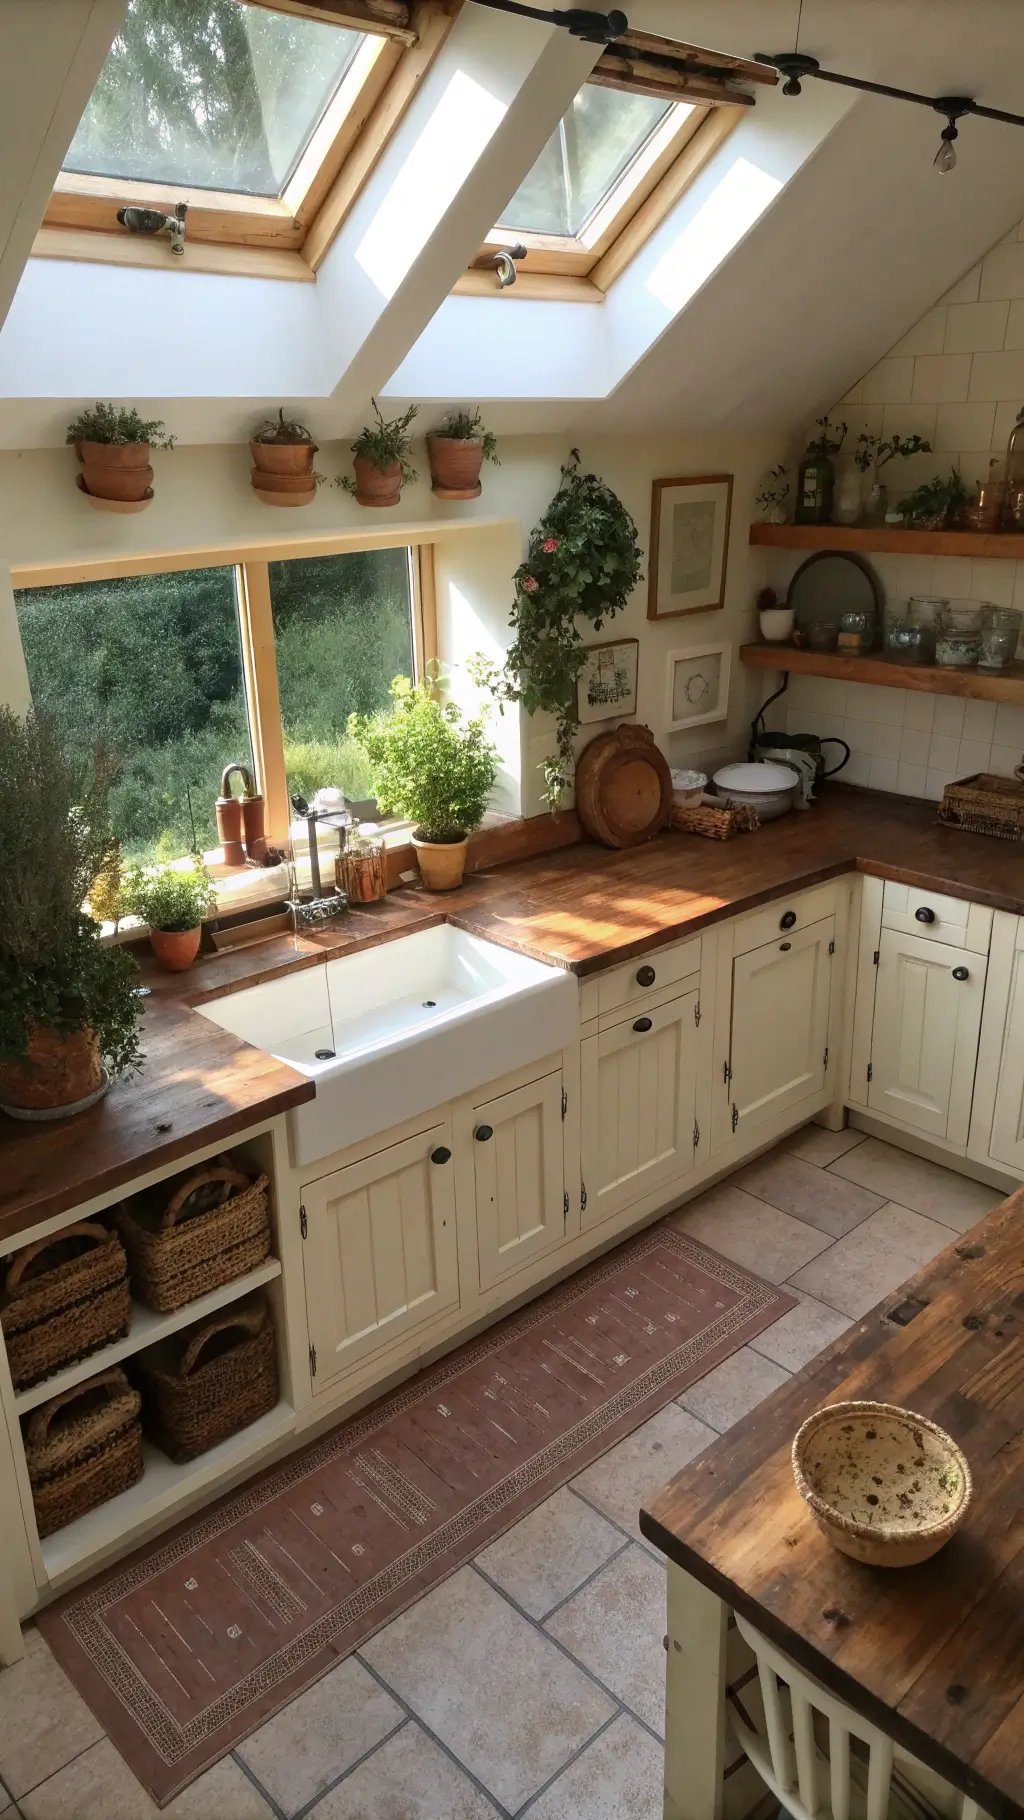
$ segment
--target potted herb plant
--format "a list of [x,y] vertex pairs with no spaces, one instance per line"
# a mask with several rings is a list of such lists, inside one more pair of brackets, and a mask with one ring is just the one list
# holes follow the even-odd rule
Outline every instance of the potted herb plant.
[[906,495],[899,501],[899,509],[907,528],[922,530],[936,530],[955,524],[968,498],[968,491],[958,470],[953,467],[947,480],[937,476]]
[[67,427],[66,442],[73,445],[83,467],[77,485],[101,509],[142,511],[152,498],[153,469],[150,463],[151,449],[173,449],[175,437],[166,434],[163,420],[143,420],[136,409],[97,402],[93,409],[85,411]]
[[499,465],[496,435],[483,427],[480,410],[466,410],[450,411],[436,430],[429,433],[426,439],[432,475],[432,491],[440,498],[463,500],[478,497],[482,491],[480,475],[484,460]]
[[453,890],[463,881],[469,836],[482,822],[497,774],[497,753],[486,737],[484,715],[464,720],[456,704],[437,700],[438,667],[434,663],[416,686],[406,677],[396,678],[391,686],[392,708],[369,718],[351,716],[348,730],[367,751],[374,776],[376,795],[383,809],[406,817],[414,823],[412,838],[424,885],[429,891]]
[[893,458],[906,459],[918,453],[931,452],[931,443],[916,434],[908,438],[902,438],[895,434],[888,438],[880,438],[868,433],[860,433],[853,460],[863,476],[872,473],[872,482],[863,506],[860,522],[867,525],[880,525],[885,523],[889,503],[887,486],[879,478],[880,472]]
[[203,918],[216,910],[216,896],[206,869],[196,856],[188,865],[172,864],[133,868],[126,878],[121,895],[121,912],[135,915],[149,925],[151,950],[163,966],[176,971],[184,970],[192,964],[199,951]]
[[419,475],[409,460],[411,445],[409,428],[419,409],[414,404],[399,418],[384,420],[376,400],[372,400],[376,423],[363,428],[351,447],[354,458],[354,476],[343,476],[339,484],[362,505],[372,507],[390,507],[399,502],[403,485],[416,481]]
[[260,498],[267,504],[290,507],[307,505],[314,499],[318,478],[312,465],[318,447],[308,428],[297,420],[285,418],[283,408],[279,408],[278,419],[265,421],[254,432],[249,445],[252,458],[251,483]]
[[57,1118],[94,1102],[114,1077],[129,1074],[140,1065],[136,963],[123,947],[101,945],[99,924],[81,908],[109,853],[108,794],[113,773],[101,755],[86,761],[74,757],[53,721],[32,711],[21,719],[8,707],[0,707],[0,851],[0,1108],[16,1117]]

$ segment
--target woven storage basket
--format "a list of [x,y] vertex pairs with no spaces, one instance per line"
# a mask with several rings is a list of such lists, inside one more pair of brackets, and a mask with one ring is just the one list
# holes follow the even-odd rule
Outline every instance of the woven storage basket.
[[723,806],[703,805],[692,806],[673,805],[669,819],[670,825],[674,830],[721,840],[729,839],[740,833],[756,831],[761,825],[755,808],[751,805]]
[[143,1420],[146,1432],[175,1463],[186,1462],[243,1428],[274,1407],[278,1396],[275,1330],[263,1298],[239,1304],[176,1338],[163,1364],[140,1357],[137,1368],[143,1389]]
[[99,1348],[129,1334],[131,1322],[131,1304],[125,1251],[117,1234],[98,1223],[77,1222],[16,1252],[9,1260],[0,1297],[0,1319],[15,1389],[20,1391]]
[[27,1418],[24,1433],[26,1459],[40,1537],[48,1535],[137,1482],[143,1471],[139,1394],[132,1389],[123,1370],[113,1367],[45,1402]]
[[967,831],[1015,841],[1024,840],[1024,781],[1002,775],[981,773],[949,784],[945,787],[938,813],[941,822]]
[[254,1179],[237,1168],[230,1157],[221,1156],[181,1179],[167,1200],[168,1183],[120,1205],[116,1219],[128,1253],[132,1284],[140,1299],[158,1312],[170,1312],[259,1266],[270,1253],[270,1233],[266,1175]]

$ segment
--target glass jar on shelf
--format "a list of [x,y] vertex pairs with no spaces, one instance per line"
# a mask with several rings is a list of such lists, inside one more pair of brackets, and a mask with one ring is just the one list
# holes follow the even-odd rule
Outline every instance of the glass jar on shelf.
[[870,651],[875,642],[877,627],[877,616],[873,609],[853,609],[844,612],[839,621],[837,647],[840,654],[856,656],[865,654]]
[[803,642],[809,650],[819,653],[831,653],[836,651],[838,638],[838,623],[834,619],[806,621],[801,629]]
[[1023,614],[1018,610],[990,605],[982,610],[981,643],[979,667],[986,669],[1000,669],[1008,667],[1015,661]]
[[935,637],[931,630],[906,617],[892,622],[889,627],[887,647],[889,656],[895,661],[911,664],[926,664],[934,661]]
[[384,837],[373,827],[360,828],[357,823],[350,833],[344,848],[336,859],[335,872],[338,890],[344,893],[350,904],[382,901],[387,895],[387,858]]
[[965,529],[980,533],[999,532],[1003,512],[1005,485],[1001,474],[999,460],[992,459],[986,479],[977,481],[975,490],[962,509],[962,522]]

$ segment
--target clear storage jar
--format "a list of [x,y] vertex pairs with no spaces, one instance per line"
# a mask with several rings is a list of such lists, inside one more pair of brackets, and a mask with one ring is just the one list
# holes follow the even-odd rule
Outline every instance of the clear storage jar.
[[1019,610],[989,606],[982,612],[981,649],[978,666],[988,669],[999,669],[1007,667],[1015,661],[1023,614]]

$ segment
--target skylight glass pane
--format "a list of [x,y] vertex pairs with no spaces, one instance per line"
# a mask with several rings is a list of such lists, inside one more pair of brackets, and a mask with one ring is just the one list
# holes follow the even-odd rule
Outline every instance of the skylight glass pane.
[[131,0],[124,25],[112,47],[63,166],[73,172],[279,197],[363,40],[362,33],[240,4],[235,0]]
[[591,215],[618,182],[673,106],[671,102],[587,84],[577,95],[570,110],[502,214],[498,225],[506,228],[572,237],[580,233]]

